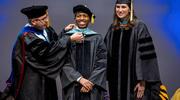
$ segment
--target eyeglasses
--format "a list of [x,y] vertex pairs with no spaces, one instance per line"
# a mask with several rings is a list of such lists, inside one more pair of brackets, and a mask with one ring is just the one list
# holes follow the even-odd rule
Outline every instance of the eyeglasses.
[[45,15],[47,16],[41,19],[35,19],[36,21],[45,22],[46,19],[47,21],[48,15]]

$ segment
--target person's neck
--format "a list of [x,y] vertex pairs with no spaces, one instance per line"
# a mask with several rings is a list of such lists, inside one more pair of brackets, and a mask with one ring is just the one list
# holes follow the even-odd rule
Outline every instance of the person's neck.
[[88,29],[86,28],[81,28],[77,27],[77,29]]
[[30,23],[28,24],[36,30],[39,31],[43,31],[45,29],[40,29],[36,28],[36,26]]
[[126,19],[120,19],[119,21],[121,22],[126,21],[128,20]]
[[81,28],[77,26],[76,29],[87,29],[88,27]]
[[123,22],[120,18],[119,22],[122,26],[123,25],[127,24],[127,19],[123,20]]

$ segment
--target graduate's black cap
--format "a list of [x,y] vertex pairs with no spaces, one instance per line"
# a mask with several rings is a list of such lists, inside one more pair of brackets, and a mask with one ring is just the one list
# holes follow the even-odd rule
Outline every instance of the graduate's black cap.
[[130,5],[131,1],[132,0],[117,0],[116,3],[117,4],[126,4]]
[[25,14],[29,19],[36,18],[37,18],[44,15],[45,13],[46,15],[46,11],[48,8],[49,7],[45,5],[41,6],[33,6],[35,5],[21,9],[21,13]]
[[95,19],[95,16],[86,6],[82,5],[78,5],[73,8],[73,12],[75,15],[81,12],[88,14],[88,15],[91,19],[91,21],[94,17]]

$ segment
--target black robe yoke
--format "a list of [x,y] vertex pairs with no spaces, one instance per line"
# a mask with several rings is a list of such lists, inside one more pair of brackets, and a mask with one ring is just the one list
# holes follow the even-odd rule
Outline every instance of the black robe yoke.
[[[57,95],[55,79],[59,74],[63,64],[67,55],[68,46],[71,44],[69,36],[63,36],[62,38],[56,34],[54,30],[50,27],[49,26],[46,30],[50,42],[45,41],[36,36],[35,33],[28,33],[25,37],[24,44],[25,42],[25,64],[23,77],[19,92],[17,98],[17,100],[58,100]],[[14,51],[13,58],[13,74],[15,81],[15,83],[11,86],[15,86],[14,96],[15,96],[17,91],[20,79],[22,65],[23,53],[23,37],[24,33],[22,33],[22,34],[18,36]]]
[[[71,50],[69,54],[70,54],[70,57],[67,62],[63,68],[63,69],[60,76],[61,76],[61,80],[64,93],[63,97],[64,99],[62,100],[104,100],[104,95],[106,84],[106,65],[107,59],[106,61],[107,56],[106,47],[104,43],[103,39],[100,34],[93,34],[89,35],[86,35],[84,39],[84,42],[79,44],[73,43],[72,44]],[[76,80],[81,76],[87,79],[93,83],[94,84],[93,88],[94,89],[89,92],[91,93],[80,93],[80,90],[82,86]]]
[[111,25],[105,37],[105,43],[107,47],[108,56],[107,61],[107,79],[109,83],[110,99],[113,100],[134,100],[138,99],[136,97],[137,91],[135,92],[133,91],[135,87],[140,80],[142,80],[146,81],[146,88],[145,93],[142,100],[146,100],[150,99],[151,91],[150,93],[151,89],[150,83],[153,82],[160,82],[160,79],[158,66],[157,59],[152,39],[145,25],[141,22],[137,22],[134,28],[133,29],[125,30],[125,27],[120,27],[120,29],[114,31],[114,30]]

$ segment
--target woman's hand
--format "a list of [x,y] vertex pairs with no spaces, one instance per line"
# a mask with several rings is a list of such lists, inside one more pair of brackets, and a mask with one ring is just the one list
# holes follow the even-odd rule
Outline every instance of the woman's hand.
[[136,86],[134,89],[134,93],[137,89],[138,90],[137,93],[137,98],[140,99],[143,97],[145,89],[145,81],[143,81],[141,80]]

